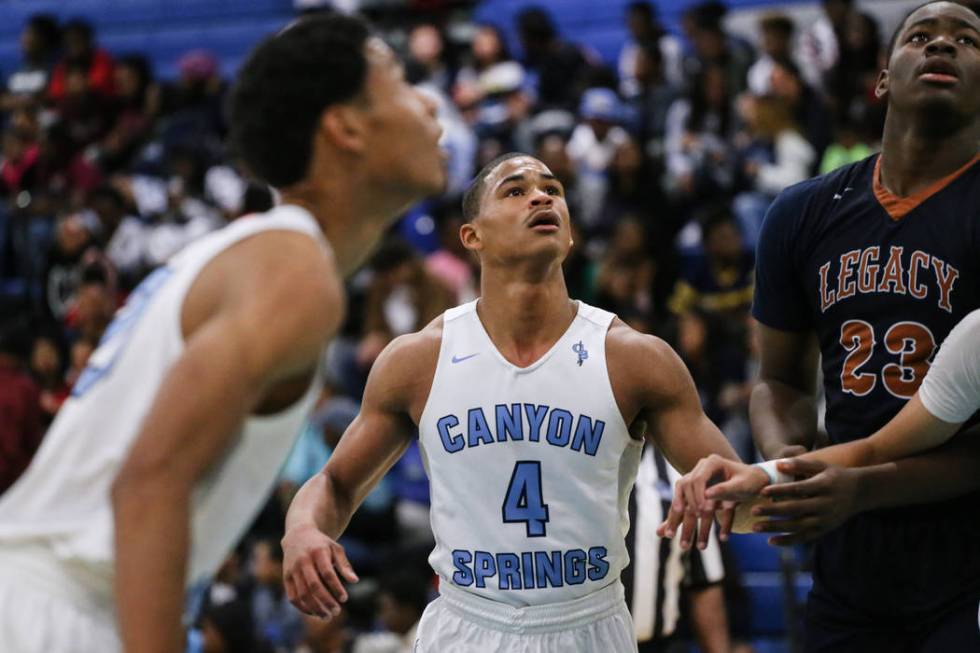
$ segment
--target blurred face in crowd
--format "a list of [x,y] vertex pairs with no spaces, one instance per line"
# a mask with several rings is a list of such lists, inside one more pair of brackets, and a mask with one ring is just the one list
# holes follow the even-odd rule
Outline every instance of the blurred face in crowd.
[[702,356],[705,349],[707,334],[707,328],[701,317],[694,313],[687,312],[678,317],[678,349],[683,357],[689,359],[696,359]]
[[762,49],[766,54],[775,59],[786,57],[790,51],[790,39],[789,34],[780,29],[774,28],[765,28],[762,32]]
[[484,66],[500,61],[503,54],[503,45],[500,40],[500,36],[496,30],[488,26],[483,26],[478,29],[474,35],[471,48],[473,55],[477,62]]
[[20,44],[21,50],[25,58],[31,59],[41,55],[44,48],[44,40],[35,27],[29,25],[21,32],[20,39]]
[[116,91],[119,96],[125,98],[134,98],[140,93],[141,79],[140,74],[133,66],[121,64],[115,67],[114,72],[114,82]]
[[[876,90],[878,97],[888,96],[889,104],[903,109],[941,114],[944,124],[975,121],[980,113],[980,18],[966,7],[950,2],[943,2],[926,6],[912,13],[902,27],[889,60],[887,69],[880,74]],[[951,116],[957,116],[960,120],[950,121]]]
[[282,562],[275,559],[272,553],[268,542],[260,541],[255,544],[253,548],[253,573],[257,582],[263,585],[270,586],[275,586],[281,583],[282,575]]
[[645,37],[650,31],[650,16],[646,11],[638,8],[634,8],[629,10],[627,17],[627,26],[630,33],[634,39],[640,39]]
[[741,233],[733,221],[726,221],[716,225],[705,234],[705,250],[711,260],[721,263],[735,263],[740,259],[742,250],[742,240]]
[[472,222],[462,225],[461,236],[464,246],[477,252],[482,262],[504,265],[535,260],[545,263],[564,260],[570,248],[570,219],[563,186],[548,168],[540,161],[532,157],[521,156],[503,161],[485,178],[479,214]]
[[433,66],[439,64],[443,51],[443,41],[439,32],[433,25],[421,25],[412,30],[409,37],[409,52],[416,61],[427,66]]
[[85,339],[80,339],[73,344],[70,353],[71,367],[77,370],[82,370],[86,365],[94,349],[92,342]]
[[793,72],[781,65],[777,64],[773,68],[771,76],[771,86],[773,94],[792,103],[798,101],[802,94],[802,87],[801,82]]
[[91,44],[88,37],[83,30],[75,28],[70,28],[65,31],[64,36],[64,43],[66,55],[72,59],[77,59],[88,55],[91,49]]
[[566,148],[566,141],[560,134],[551,134],[543,138],[537,147],[536,157],[561,180],[565,183],[574,177],[574,170]]
[[55,377],[59,374],[61,365],[61,356],[57,347],[54,342],[47,338],[38,338],[34,344],[31,359],[31,368],[37,375],[43,379],[50,379]]
[[387,186],[396,196],[407,195],[415,197],[420,193],[435,194],[443,191],[446,181],[446,165],[439,143],[442,129],[436,119],[437,105],[433,99],[407,83],[402,67],[389,47],[377,38],[370,38],[365,47],[368,68],[363,101],[354,100],[353,106],[366,128],[361,133],[359,149],[371,177]]

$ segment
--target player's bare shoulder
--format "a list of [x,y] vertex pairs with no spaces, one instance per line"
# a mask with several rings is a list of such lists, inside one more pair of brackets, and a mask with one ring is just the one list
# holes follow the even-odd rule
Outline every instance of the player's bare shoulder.
[[606,354],[610,380],[615,395],[625,418],[632,419],[643,410],[651,408],[651,403],[672,397],[689,383],[689,375],[683,363],[670,345],[659,337],[637,331],[618,318],[610,325],[606,341]]
[[407,412],[417,424],[425,404],[435,376],[443,330],[443,317],[439,316],[419,331],[397,337],[382,351],[371,370],[367,391],[379,401],[384,402],[390,410]]

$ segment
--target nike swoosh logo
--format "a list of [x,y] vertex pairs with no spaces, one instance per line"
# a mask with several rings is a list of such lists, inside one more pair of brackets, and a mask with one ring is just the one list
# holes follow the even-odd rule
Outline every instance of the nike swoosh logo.
[[457,357],[455,354],[450,361],[454,364],[464,361],[479,355],[479,352],[473,354],[461,357]]

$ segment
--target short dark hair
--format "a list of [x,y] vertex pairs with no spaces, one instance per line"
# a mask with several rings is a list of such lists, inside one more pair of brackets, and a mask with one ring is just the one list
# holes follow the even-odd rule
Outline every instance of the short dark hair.
[[30,16],[27,22],[26,27],[34,31],[38,37],[42,40],[46,49],[53,50],[59,46],[61,39],[61,28],[59,27],[57,18],[53,15],[48,13],[38,13]]
[[429,584],[427,579],[413,572],[405,571],[397,571],[383,578],[380,583],[379,591],[387,594],[399,604],[409,607],[421,615],[428,603],[428,594]]
[[510,152],[497,157],[484,166],[475,177],[464,193],[462,204],[463,218],[467,223],[478,217],[480,211],[482,198],[484,191],[486,178],[503,162],[513,158],[531,156],[521,152]]
[[87,44],[91,45],[93,41],[94,33],[92,25],[87,21],[81,18],[75,18],[66,22],[62,29],[64,34],[74,33],[82,37]]
[[763,16],[759,22],[760,28],[764,31],[770,31],[777,32],[787,37],[791,37],[795,29],[794,21],[789,17],[784,14],[778,13],[770,13]]
[[288,186],[301,180],[307,174],[312,154],[312,137],[323,111],[333,105],[351,100],[363,91],[368,65],[363,48],[371,33],[367,24],[359,18],[338,14],[314,15],[301,18],[281,32],[263,41],[250,55],[239,73],[230,100],[231,142],[251,173],[277,187]]
[[971,11],[980,18],[980,3],[969,0],[930,0],[913,8],[904,15],[898,24],[889,41],[886,53],[886,61],[890,60],[897,43],[899,37],[904,28],[907,21],[914,13],[925,7],[942,2],[947,2],[962,6]]

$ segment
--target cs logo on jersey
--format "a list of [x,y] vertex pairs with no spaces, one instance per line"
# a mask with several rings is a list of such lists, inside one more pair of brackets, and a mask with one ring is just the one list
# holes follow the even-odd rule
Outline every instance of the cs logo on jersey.
[[588,359],[589,355],[582,342],[580,341],[573,345],[572,348],[573,352],[577,354],[578,358],[577,366],[582,366],[583,362]]

